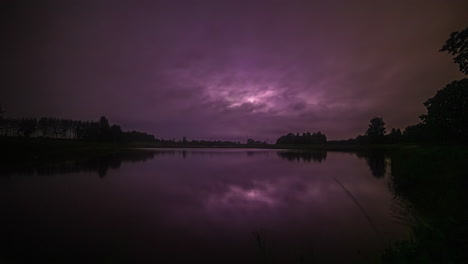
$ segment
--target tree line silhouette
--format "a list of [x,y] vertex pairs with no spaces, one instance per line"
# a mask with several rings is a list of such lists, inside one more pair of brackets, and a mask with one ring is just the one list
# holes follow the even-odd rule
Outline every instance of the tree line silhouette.
[[[115,124],[111,125],[106,117],[102,117],[97,121],[85,121],[44,117],[38,120],[35,118],[2,118],[3,112],[0,104],[0,136],[9,137],[22,137],[26,138],[35,137],[41,138],[64,139],[103,142],[111,142],[115,143],[124,142],[148,142],[157,143],[166,146],[230,146],[241,145],[240,141],[212,140],[188,140],[184,136],[182,140],[170,139],[157,139],[154,135],[137,131],[123,131],[120,126]],[[250,138],[245,142],[249,145],[257,145],[268,144],[265,142],[257,141]]]
[[319,131],[311,134],[310,132],[306,132],[301,135],[298,132],[297,134],[289,133],[286,135],[284,135],[277,139],[276,144],[315,144],[315,145],[319,144],[323,144],[327,143],[327,136]]
[[[117,125],[110,125],[108,119],[104,116],[98,121],[80,121],[68,119],[49,118],[45,117],[39,119],[31,118],[2,118],[0,115],[0,135],[14,137],[35,137],[63,139],[73,139],[89,141],[116,142],[151,141],[156,140],[153,135],[137,131],[122,131],[121,127]],[[0,113],[2,113],[0,108]]]
[[[170,139],[157,139],[154,135],[136,131],[123,131],[120,126],[115,124],[110,125],[108,119],[103,116],[97,121],[85,121],[44,117],[38,120],[35,118],[3,118],[4,112],[0,104],[0,136],[9,137],[21,137],[28,138],[32,137],[89,141],[106,142],[146,142],[157,143],[164,146],[233,146],[242,145],[241,141],[215,140],[188,140],[184,136],[182,140]],[[267,145],[266,141],[259,141],[249,138],[246,142],[247,145]]]

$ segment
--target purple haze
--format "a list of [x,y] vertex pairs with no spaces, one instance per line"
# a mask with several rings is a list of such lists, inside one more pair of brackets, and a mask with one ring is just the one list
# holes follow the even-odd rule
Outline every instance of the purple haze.
[[451,33],[468,26],[468,1],[322,1],[210,1],[85,1],[49,1],[2,4],[1,23],[2,42],[0,46],[2,85],[0,103],[7,112],[7,116],[20,117],[52,116],[85,120],[97,120],[102,114],[125,129],[135,129],[152,133],[159,138],[217,139],[244,140],[248,137],[271,142],[286,132],[323,131],[331,139],[349,138],[363,133],[371,117],[382,116],[389,127],[403,128],[418,121],[425,109],[422,103],[449,82],[462,76],[448,54],[437,52]]

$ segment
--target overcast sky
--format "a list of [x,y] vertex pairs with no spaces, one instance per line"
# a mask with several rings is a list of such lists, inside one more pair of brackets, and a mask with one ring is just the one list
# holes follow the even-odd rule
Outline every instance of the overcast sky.
[[418,116],[426,112],[422,103],[449,82],[463,77],[449,55],[438,51],[451,33],[468,27],[468,1],[430,1],[426,0],[402,1],[225,1],[221,0],[177,1],[12,1],[8,4],[2,3],[0,56],[1,74],[0,102],[9,117],[38,117],[47,116],[94,121],[104,115],[127,130],[132,129],[153,133],[157,138],[222,139],[245,141],[248,137],[271,142],[286,132],[322,131],[331,139],[346,139],[364,133],[371,117],[383,116],[388,130],[393,127],[403,128],[419,121]]

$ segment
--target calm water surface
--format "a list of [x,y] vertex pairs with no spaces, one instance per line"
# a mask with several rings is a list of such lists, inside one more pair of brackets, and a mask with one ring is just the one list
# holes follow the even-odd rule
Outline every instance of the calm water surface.
[[8,263],[36,263],[40,261],[54,263],[290,263],[378,263],[383,250],[397,240],[407,238],[409,230],[393,217],[398,209],[389,186],[391,160],[382,155],[359,155],[351,153],[327,152],[306,153],[296,151],[229,149],[154,149],[131,152],[99,159],[33,168],[14,167],[0,169],[0,259]]

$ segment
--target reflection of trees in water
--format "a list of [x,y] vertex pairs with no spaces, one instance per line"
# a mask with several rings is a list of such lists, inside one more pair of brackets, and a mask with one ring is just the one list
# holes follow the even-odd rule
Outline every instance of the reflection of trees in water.
[[385,154],[383,151],[368,151],[364,152],[356,152],[357,157],[365,159],[367,164],[368,165],[373,176],[377,177],[378,178],[384,177],[386,173],[386,169]]
[[247,151],[247,156],[251,157],[254,156],[269,156],[270,152],[268,151]]
[[268,156],[273,151],[249,151],[251,150],[245,151],[244,150],[238,151],[224,151],[220,151],[220,149],[216,149],[212,150],[204,148],[196,149],[187,150],[183,149],[177,150],[170,149],[164,150],[152,150],[156,156],[177,156],[181,157],[185,159],[189,156],[211,156],[209,157],[218,156],[242,156],[247,155],[248,157],[259,156]]
[[110,155],[97,157],[81,160],[71,160],[63,163],[51,164],[39,164],[33,165],[20,162],[14,163],[8,166],[3,166],[0,170],[0,174],[36,174],[41,176],[75,173],[88,173],[97,172],[100,177],[104,177],[107,173],[109,169],[118,169],[121,165],[123,163],[127,162],[132,163],[145,161],[154,158],[155,153],[151,151],[141,150],[129,150]]
[[[183,159],[186,159],[188,155],[207,155],[211,156],[223,154],[226,155],[245,155],[245,152],[230,152],[232,153],[198,151],[176,150],[166,149],[168,150],[148,150],[127,150],[109,155],[89,158],[84,157],[83,159],[77,160],[71,160],[59,163],[46,162],[37,164],[30,164],[27,160],[19,161],[9,164],[2,164],[0,167],[0,175],[21,174],[36,174],[40,176],[65,174],[76,173],[98,173],[99,177],[104,177],[110,169],[118,169],[124,163],[128,162],[132,163],[137,162],[143,162],[158,157],[168,156],[169,157],[179,157]],[[247,155],[252,156],[264,152],[258,152],[252,153],[248,152]]]
[[299,161],[308,162],[316,162],[320,163],[326,159],[327,157],[327,152],[325,151],[278,151],[277,154],[280,157],[289,161],[294,161],[301,162]]

